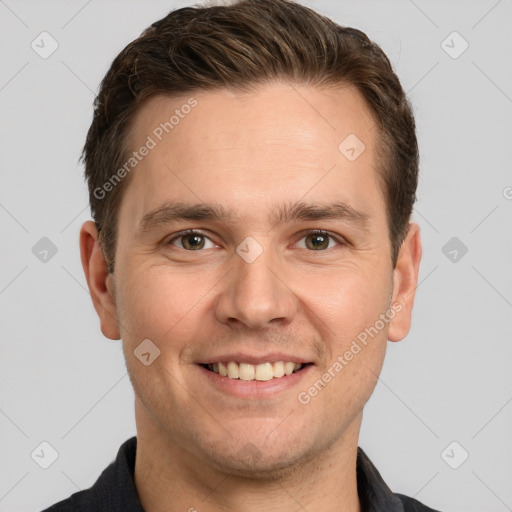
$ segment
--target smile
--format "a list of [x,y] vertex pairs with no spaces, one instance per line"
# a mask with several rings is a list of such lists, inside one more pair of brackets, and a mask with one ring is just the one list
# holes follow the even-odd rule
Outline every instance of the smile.
[[222,362],[200,365],[211,371],[229,379],[235,379],[247,381],[267,381],[287,376],[299,371],[307,365],[293,362],[277,361],[272,363],[268,362],[254,365],[246,363],[240,363],[234,361]]

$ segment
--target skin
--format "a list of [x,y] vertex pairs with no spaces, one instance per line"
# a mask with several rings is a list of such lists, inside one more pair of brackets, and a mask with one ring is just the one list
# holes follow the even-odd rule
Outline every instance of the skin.
[[[393,269],[384,195],[376,170],[375,123],[360,94],[352,88],[329,90],[276,82],[246,93],[223,90],[194,92],[198,104],[134,169],[120,206],[115,271],[109,275],[93,221],[84,222],[80,236],[82,264],[104,336],[121,340],[134,392],[138,445],[134,479],[144,509],[149,512],[188,510],[268,512],[276,510],[359,511],[355,465],[363,408],[374,388],[384,360],[387,341],[401,341],[409,331],[421,253],[419,226],[412,222]],[[260,354],[278,351],[295,355],[313,363],[294,385],[271,395],[254,393],[250,398],[234,396],[214,386],[197,363],[225,352]],[[144,214],[172,199],[189,203],[220,202],[235,214],[231,222],[185,220],[162,226],[144,235],[136,231]],[[279,205],[298,201],[317,203],[343,201],[369,216],[366,230],[344,219],[305,220],[271,225],[266,216]],[[298,393],[309,389],[358,336],[394,304],[400,304],[401,310],[306,406],[297,400]],[[157,125],[189,99],[158,97],[148,100],[133,120],[132,147],[139,148]],[[367,148],[355,161],[349,161],[337,148],[349,133],[356,134]],[[144,338],[152,340],[162,353],[151,365],[145,366],[132,354]],[[250,264],[236,253],[237,246],[250,235],[264,251]],[[202,231],[201,248],[195,250],[173,234],[191,228]],[[315,229],[324,229],[337,237],[312,250]]]

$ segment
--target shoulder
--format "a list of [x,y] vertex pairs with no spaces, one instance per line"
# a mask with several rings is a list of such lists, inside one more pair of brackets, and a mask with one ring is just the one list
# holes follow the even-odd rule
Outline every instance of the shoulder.
[[76,492],[67,498],[56,503],[41,512],[86,512],[93,510],[99,512],[110,512],[119,510],[117,506],[119,500],[117,494],[121,491],[116,476],[116,467],[113,462],[104,470],[93,486],[87,489]]
[[399,498],[403,506],[404,512],[440,512],[429,507],[425,505],[413,498],[397,493],[394,495]]
[[[104,512],[118,510],[117,505],[117,500],[115,496],[116,490],[114,481],[111,478],[105,479],[106,469],[102,475],[91,488],[79,491],[73,494],[67,498],[54,504],[40,512],[88,512],[93,510],[99,512]],[[104,483],[108,484],[109,488],[105,488]]]
[[132,437],[123,443],[119,449],[116,459],[108,465],[90,488],[76,492],[67,498],[40,512],[89,512],[93,510],[97,512],[143,512],[137,493],[133,479],[136,451],[136,437]]
[[43,510],[42,512],[75,512],[75,509],[72,501],[72,497],[70,497],[53,505],[48,508]]

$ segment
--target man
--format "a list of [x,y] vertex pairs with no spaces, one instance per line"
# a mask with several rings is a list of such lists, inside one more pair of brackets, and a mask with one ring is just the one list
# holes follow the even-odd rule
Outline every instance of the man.
[[411,108],[385,54],[360,31],[339,26],[304,6],[283,0],[242,0],[234,5],[178,9],[154,24],[121,52],[102,81],[83,154],[94,220],[83,224],[80,235],[82,264],[104,336],[121,342],[134,391],[137,435],[122,445],[116,459],[91,487],[46,510],[50,511],[235,511],[307,510],[312,512],[433,511],[414,499],[391,492],[358,443],[363,408],[375,387],[389,341],[399,341],[408,334],[421,254],[419,226],[409,222],[417,187],[418,151]]

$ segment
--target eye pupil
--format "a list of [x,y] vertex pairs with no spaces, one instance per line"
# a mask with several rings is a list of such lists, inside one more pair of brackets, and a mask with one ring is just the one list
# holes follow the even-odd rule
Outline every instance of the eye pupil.
[[[192,235],[187,235],[183,237],[184,242],[183,246],[188,249],[192,248],[193,249],[202,248],[204,245],[204,239],[202,235],[194,234],[190,234]],[[196,242],[200,242],[196,245],[193,241],[191,245],[188,243],[192,240],[195,240]],[[189,247],[186,246],[189,245]]]
[[329,242],[328,237],[320,233],[313,233],[313,234],[308,235],[307,240],[311,240],[311,239],[315,240],[320,240],[320,242],[316,241],[317,242],[313,241],[312,244],[313,249],[322,248],[326,248],[325,243],[328,247]]

